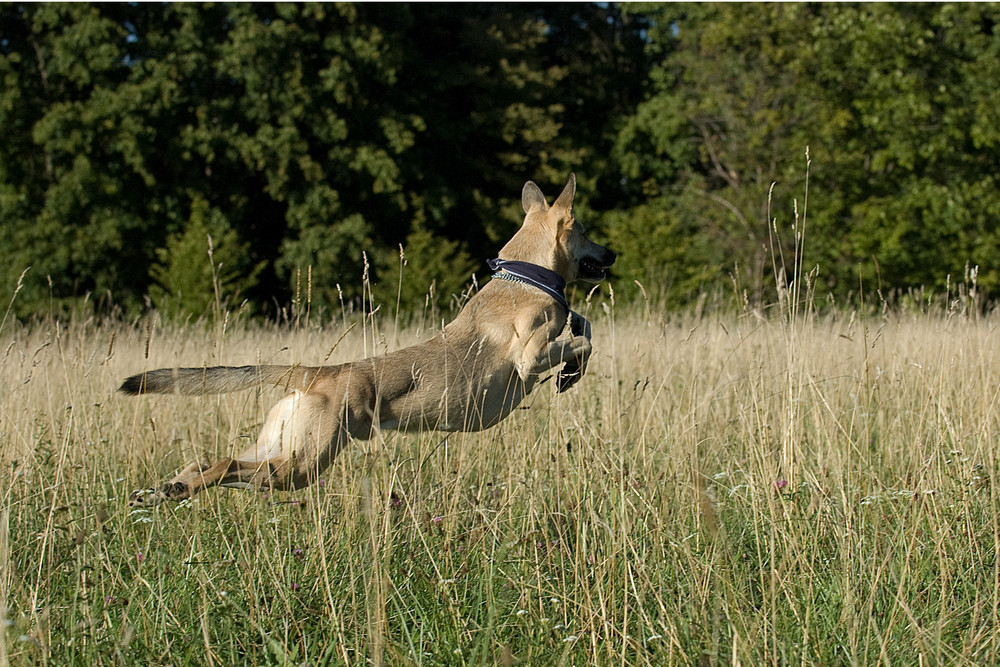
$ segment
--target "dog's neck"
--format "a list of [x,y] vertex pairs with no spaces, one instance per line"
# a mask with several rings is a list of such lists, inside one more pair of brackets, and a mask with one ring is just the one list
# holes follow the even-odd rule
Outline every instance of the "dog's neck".
[[492,277],[526,284],[536,287],[547,293],[569,311],[569,307],[565,295],[566,280],[555,271],[532,263],[497,258],[488,260],[488,266],[495,272]]

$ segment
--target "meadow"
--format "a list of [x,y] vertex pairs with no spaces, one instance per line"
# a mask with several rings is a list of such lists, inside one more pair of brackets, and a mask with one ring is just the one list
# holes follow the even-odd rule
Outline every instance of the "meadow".
[[0,665],[466,665],[678,665],[995,664],[1000,658],[1000,504],[997,496],[1000,368],[1000,318],[957,301],[894,311],[837,309],[821,315],[803,307],[723,308],[674,315],[647,304],[625,307],[597,294],[585,307],[593,324],[595,353],[588,376],[564,395],[547,381],[505,423],[479,434],[380,434],[347,447],[319,483],[291,494],[214,489],[178,504],[134,510],[126,504],[130,490],[156,483],[193,458],[228,454],[255,436],[267,408],[281,395],[271,390],[205,397],[123,397],[115,389],[125,375],[162,366],[267,363],[333,363],[397,348],[434,334],[439,319],[400,324],[389,318],[342,314],[278,326],[225,320],[171,325],[154,320],[4,322],[0,337],[0,593],[3,618]]

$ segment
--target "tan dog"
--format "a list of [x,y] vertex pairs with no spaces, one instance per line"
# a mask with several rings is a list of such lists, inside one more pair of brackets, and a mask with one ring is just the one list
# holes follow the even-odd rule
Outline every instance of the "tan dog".
[[[129,377],[119,389],[126,394],[153,393],[207,394],[247,389],[264,383],[293,389],[271,409],[255,446],[234,457],[211,463],[190,465],[159,489],[137,490],[129,497],[133,506],[187,498],[211,485],[283,489],[302,487],[318,478],[350,438],[369,439],[376,429],[474,431],[491,427],[506,417],[534,387],[541,375],[565,363],[558,377],[558,391],[566,390],[583,375],[591,350],[589,322],[569,309],[561,292],[565,284],[578,279],[598,283],[616,258],[615,253],[589,240],[572,212],[576,181],[573,175],[551,208],[536,184],[527,182],[521,195],[526,220],[490,266],[498,271],[439,335],[425,342],[381,356],[335,366],[257,366],[161,369]],[[569,320],[572,336],[556,341]]]

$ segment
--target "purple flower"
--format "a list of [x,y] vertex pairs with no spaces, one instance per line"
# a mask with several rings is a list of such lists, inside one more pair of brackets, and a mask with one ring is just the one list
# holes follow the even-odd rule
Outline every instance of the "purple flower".
[[778,479],[774,484],[775,488],[780,491],[782,489],[788,486],[788,481],[785,479]]
[[137,551],[137,562],[141,563],[145,561],[145,557],[141,551]]
[[443,516],[439,515],[435,516],[430,520],[437,525],[443,521]]

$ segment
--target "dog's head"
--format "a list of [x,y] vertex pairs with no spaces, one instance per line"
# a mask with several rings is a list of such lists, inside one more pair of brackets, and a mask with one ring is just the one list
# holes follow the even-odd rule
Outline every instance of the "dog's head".
[[588,239],[584,226],[576,220],[573,208],[576,186],[576,174],[571,174],[565,188],[553,204],[549,206],[541,190],[534,182],[528,181],[522,190],[522,206],[526,215],[522,227],[500,253],[500,258],[532,262],[556,271],[568,282],[580,280],[596,283],[606,278],[606,269],[616,261],[616,253]]

